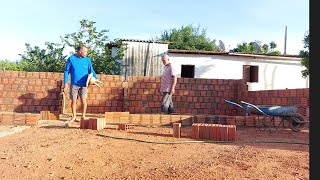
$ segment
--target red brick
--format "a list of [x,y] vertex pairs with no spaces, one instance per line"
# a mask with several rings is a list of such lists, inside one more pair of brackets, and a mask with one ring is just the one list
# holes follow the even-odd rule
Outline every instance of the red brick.
[[178,138],[182,137],[181,136],[181,123],[173,123],[173,137]]
[[216,127],[216,140],[219,141],[221,140],[221,129],[222,125],[221,124],[217,124]]
[[80,129],[89,129],[89,119],[85,119],[81,118],[80,123]]
[[13,124],[16,125],[25,125],[26,123],[26,114],[22,113],[14,113],[14,117]]
[[245,124],[245,116],[236,116],[236,123],[234,125],[240,126],[244,126]]
[[204,123],[199,123],[199,139],[204,139],[204,132],[205,126],[204,128]]
[[234,116],[226,116],[226,125],[235,125],[236,121],[236,117]]
[[255,117],[253,116],[246,116],[245,119],[245,125],[249,127],[254,127],[256,123],[255,121]]
[[40,117],[40,116],[41,115],[37,114],[26,113],[26,124],[29,125],[36,125]]
[[210,124],[204,124],[204,139],[209,140],[210,138]]

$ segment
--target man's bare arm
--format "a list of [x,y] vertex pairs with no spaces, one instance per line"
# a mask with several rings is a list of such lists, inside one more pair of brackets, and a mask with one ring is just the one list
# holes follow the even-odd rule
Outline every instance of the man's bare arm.
[[176,85],[177,83],[177,76],[172,76],[173,80],[173,83],[171,89],[171,94],[174,94]]

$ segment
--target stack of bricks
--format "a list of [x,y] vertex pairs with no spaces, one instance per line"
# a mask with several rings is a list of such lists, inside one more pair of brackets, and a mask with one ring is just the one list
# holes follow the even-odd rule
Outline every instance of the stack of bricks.
[[151,125],[156,126],[165,125],[169,125],[173,123],[182,123],[182,125],[190,125],[192,124],[194,120],[192,115],[181,115],[173,114],[175,115],[161,114],[131,114],[127,111],[128,112],[105,112],[105,118],[107,123],[112,124],[123,124],[128,123],[138,125],[147,126]]
[[181,123],[173,123],[173,137],[178,138],[182,137],[181,136]]
[[114,124],[125,123],[129,123],[130,119],[130,114],[127,110],[127,112],[105,112],[105,115],[106,123]]
[[0,112],[0,125],[32,125],[30,126],[36,125],[39,119],[39,114],[24,113],[20,113],[4,112]]
[[151,125],[156,126],[160,126],[161,124],[161,115],[159,114],[151,114]]
[[105,128],[106,126],[106,122],[105,118],[93,118],[85,119],[81,118],[80,123],[80,129],[85,129],[100,130]]
[[129,119],[129,123],[135,124],[139,124],[140,122],[140,120],[141,114],[130,114]]
[[150,125],[151,124],[152,118],[151,114],[141,114],[140,121],[139,125],[146,126]]
[[118,129],[128,131],[130,129],[134,129],[135,125],[133,124],[119,124],[118,127]]
[[234,125],[229,125],[213,124],[199,123],[196,123],[192,124],[192,139],[206,140],[225,141],[235,141],[236,137],[236,126]]
[[172,123],[171,119],[171,115],[169,115],[161,114],[160,119],[161,124],[164,125],[168,125]]
[[40,111],[40,120],[59,120],[59,112],[55,111],[56,112],[44,111]]

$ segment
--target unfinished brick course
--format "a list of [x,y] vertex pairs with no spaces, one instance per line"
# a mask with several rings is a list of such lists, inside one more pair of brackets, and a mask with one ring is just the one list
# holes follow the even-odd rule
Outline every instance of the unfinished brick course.
[[31,113],[23,113],[5,112],[0,112],[0,125],[28,125],[33,126],[37,124],[39,119],[40,119],[40,115],[39,114]]

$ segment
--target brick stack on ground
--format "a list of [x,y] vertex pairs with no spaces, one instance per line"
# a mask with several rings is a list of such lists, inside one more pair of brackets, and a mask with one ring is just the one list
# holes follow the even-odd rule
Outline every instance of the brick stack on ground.
[[104,129],[106,127],[106,123],[105,118],[91,118],[87,119],[81,118],[80,123],[80,129],[85,129],[100,130]]
[[198,123],[194,123],[192,126],[192,139],[202,140],[206,140],[225,141],[235,141],[236,139],[236,126],[234,125],[228,125],[214,124]]

